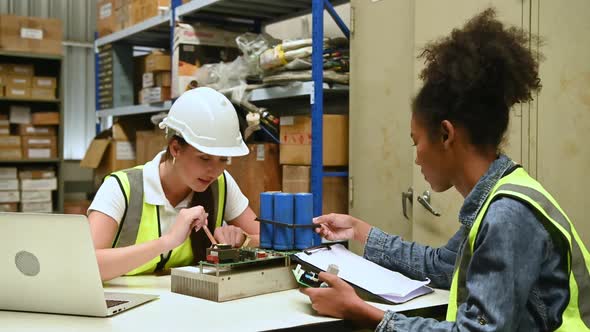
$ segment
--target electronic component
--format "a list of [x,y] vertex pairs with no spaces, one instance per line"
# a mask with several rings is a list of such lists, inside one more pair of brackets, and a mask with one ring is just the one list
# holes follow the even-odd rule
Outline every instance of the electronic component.
[[303,286],[308,287],[320,287],[321,283],[322,283],[319,279],[318,273],[310,271],[306,271],[299,263],[293,271],[296,281]]
[[[171,286],[172,292],[220,302],[268,293],[297,288],[297,283],[291,275],[290,252],[280,252],[269,250],[262,250],[255,248],[240,248],[236,249],[228,248],[222,245],[217,245],[207,251],[208,256],[207,261],[201,261],[197,267],[192,266],[172,269]],[[229,260],[224,263],[220,260]]]

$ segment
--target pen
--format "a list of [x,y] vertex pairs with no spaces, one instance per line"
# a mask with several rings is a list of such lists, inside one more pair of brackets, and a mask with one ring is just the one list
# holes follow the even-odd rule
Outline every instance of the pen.
[[255,220],[261,222],[261,223],[277,225],[285,227],[294,228],[320,228],[322,224],[289,224],[277,221],[275,221],[263,219],[257,217]]

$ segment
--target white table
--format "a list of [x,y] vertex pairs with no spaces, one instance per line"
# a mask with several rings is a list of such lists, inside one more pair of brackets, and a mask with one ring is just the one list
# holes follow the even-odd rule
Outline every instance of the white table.
[[[110,318],[97,318],[61,315],[0,311],[0,331],[118,331],[125,332],[140,331],[144,332],[155,331],[175,332],[182,331],[255,331],[286,328],[337,321],[337,319],[315,315],[308,298],[296,289],[221,303],[191,297],[170,292],[170,276],[140,276],[117,278],[105,284],[105,291],[156,294],[161,298],[124,312]],[[380,308],[394,310],[398,312],[444,305],[448,303],[448,291],[436,290],[435,292],[400,305],[387,305],[371,303]]]

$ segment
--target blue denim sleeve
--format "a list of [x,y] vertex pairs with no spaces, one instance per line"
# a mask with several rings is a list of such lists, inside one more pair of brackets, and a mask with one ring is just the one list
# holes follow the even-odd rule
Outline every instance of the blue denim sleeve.
[[377,228],[373,227],[370,231],[364,254],[365,258],[391,270],[397,271],[413,279],[422,280],[429,278],[433,287],[448,289],[450,287],[455,261],[459,247],[467,234],[467,230],[463,225],[460,230],[450,239],[446,245],[440,248],[434,248],[407,241],[403,241],[401,237],[387,234]]
[[492,203],[482,223],[471,262],[468,267],[466,284],[468,295],[466,302],[459,306],[456,322],[440,322],[429,318],[409,317],[388,311],[376,331],[433,331],[516,331],[523,326],[518,326],[520,314],[524,311],[531,290],[540,272],[541,263],[550,243],[549,235],[533,213],[524,204],[509,198],[502,198]]

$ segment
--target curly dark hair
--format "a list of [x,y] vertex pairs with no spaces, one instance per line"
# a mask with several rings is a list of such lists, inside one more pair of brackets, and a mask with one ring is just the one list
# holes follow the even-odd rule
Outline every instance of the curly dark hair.
[[456,126],[461,126],[468,131],[472,145],[499,148],[508,125],[510,107],[517,103],[531,101],[533,93],[541,88],[536,57],[527,47],[530,40],[538,40],[536,36],[529,36],[524,30],[514,27],[506,27],[495,18],[496,14],[494,8],[488,8],[467,22],[462,29],[454,29],[450,36],[428,43],[418,58],[424,58],[425,66],[419,77],[425,82],[412,104],[412,110],[427,127],[431,138],[440,137],[442,120],[449,120]]

